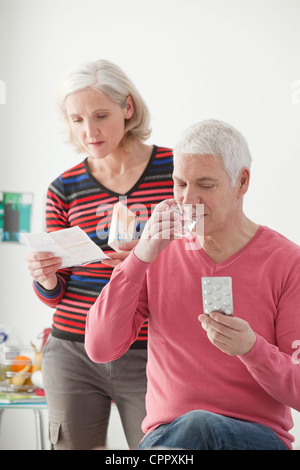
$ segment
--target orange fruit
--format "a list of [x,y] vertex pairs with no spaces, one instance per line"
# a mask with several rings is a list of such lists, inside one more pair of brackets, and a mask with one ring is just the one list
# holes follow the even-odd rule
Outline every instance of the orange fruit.
[[[24,369],[27,365],[31,364],[31,359],[26,356],[19,355],[14,358],[11,365],[11,371],[16,373]],[[29,371],[30,372],[32,368],[30,368]]]

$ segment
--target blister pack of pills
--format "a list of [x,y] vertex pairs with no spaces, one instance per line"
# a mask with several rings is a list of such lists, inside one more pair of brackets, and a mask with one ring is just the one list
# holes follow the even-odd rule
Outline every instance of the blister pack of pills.
[[204,313],[209,315],[213,311],[218,311],[227,315],[233,315],[233,304],[232,285],[232,281],[231,277],[201,277],[202,287],[202,293],[203,305]]

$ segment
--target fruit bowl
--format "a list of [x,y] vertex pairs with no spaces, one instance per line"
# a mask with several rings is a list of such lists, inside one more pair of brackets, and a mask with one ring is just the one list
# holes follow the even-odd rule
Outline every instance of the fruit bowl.
[[[32,391],[36,388],[31,381],[31,376],[34,371],[37,370],[37,361],[36,359],[37,353],[33,347],[23,348],[17,348],[13,346],[6,346],[5,344],[1,346],[0,355],[0,392],[27,392]],[[41,359],[40,361],[39,368],[41,368]]]

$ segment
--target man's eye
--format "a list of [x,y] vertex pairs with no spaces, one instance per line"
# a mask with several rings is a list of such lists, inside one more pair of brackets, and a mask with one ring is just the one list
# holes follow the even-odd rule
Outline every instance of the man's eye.
[[97,118],[100,119],[104,119],[108,116],[106,115],[98,115]]

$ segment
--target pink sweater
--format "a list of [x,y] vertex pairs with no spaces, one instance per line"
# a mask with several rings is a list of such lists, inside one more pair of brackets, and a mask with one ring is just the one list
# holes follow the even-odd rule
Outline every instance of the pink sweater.
[[[143,432],[148,433],[162,423],[167,423],[192,410],[199,409],[260,423],[269,426],[292,449],[293,438],[289,432],[293,425],[290,407],[300,410],[300,248],[276,232],[262,225],[250,242],[241,250],[223,262],[215,264],[199,245],[196,250],[189,239],[173,241],[152,264],[142,263],[132,252],[122,264],[115,268],[109,284],[105,287],[88,314],[86,336],[86,351],[94,362],[109,362],[123,355],[138,335],[141,326],[148,317],[149,327],[148,358],[148,387],[146,399],[147,415],[142,424]],[[246,320],[257,334],[257,341],[250,352],[242,356],[228,356],[210,343],[197,317],[202,313],[201,276],[232,276],[234,309],[235,315]]]

